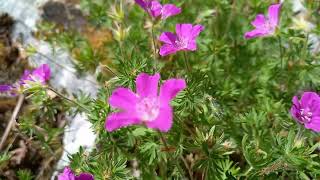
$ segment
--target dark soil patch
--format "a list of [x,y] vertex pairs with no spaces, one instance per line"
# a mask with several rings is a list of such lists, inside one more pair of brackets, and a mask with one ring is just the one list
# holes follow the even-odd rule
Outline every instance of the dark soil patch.
[[66,29],[74,30],[78,30],[81,31],[82,29],[87,23],[86,17],[82,14],[81,10],[77,9],[74,5],[61,3],[61,2],[50,1],[44,5],[43,8],[43,12],[42,16],[43,20],[61,25]]

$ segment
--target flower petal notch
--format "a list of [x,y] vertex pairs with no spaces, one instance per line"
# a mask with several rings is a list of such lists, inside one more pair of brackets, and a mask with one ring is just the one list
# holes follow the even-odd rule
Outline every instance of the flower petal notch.
[[160,50],[159,54],[162,56],[166,56],[170,54],[173,54],[179,51],[195,51],[197,48],[196,39],[199,35],[204,29],[205,28],[201,25],[197,25],[193,26],[192,24],[177,24],[176,27],[176,34],[174,34],[170,32],[164,32],[160,35],[159,40],[160,41],[164,43],[164,44],[160,49]]
[[69,167],[65,167],[63,173],[62,172],[59,176],[58,174],[58,180],[94,180],[94,178],[91,174],[87,173],[80,173],[80,175],[78,176],[75,175]]
[[131,125],[143,124],[150,128],[157,129],[163,132],[169,131],[172,125],[173,115],[173,111],[170,103],[175,97],[179,92],[186,88],[185,80],[181,79],[170,79],[165,81],[160,88],[160,92],[158,94],[158,85],[160,78],[160,74],[158,73],[154,75],[149,75],[145,73],[140,73],[136,79],[136,93],[126,88],[119,88],[115,89],[109,99],[109,103],[111,107],[119,109],[121,111],[109,114],[109,115],[106,119],[105,127],[107,131],[111,132],[120,128],[125,127]]
[[304,92],[301,97],[300,102],[297,96],[294,96],[292,100],[293,105],[292,106],[290,111],[292,116],[296,121],[305,126],[305,128],[310,129],[316,132],[320,132],[320,97],[317,93],[313,92]]
[[244,37],[247,39],[251,39],[256,37],[260,37],[271,36],[275,33],[277,26],[278,28],[279,20],[279,16],[281,8],[281,4],[274,4],[268,7],[268,14],[266,18],[263,14],[258,14],[255,19],[250,23],[256,28],[253,30],[245,33]]
[[154,18],[158,18],[159,17],[163,20],[167,19],[169,17],[174,16],[181,13],[181,8],[178,7],[173,4],[167,4],[161,5],[159,1],[155,0],[135,0],[136,3],[142,8],[151,16]]

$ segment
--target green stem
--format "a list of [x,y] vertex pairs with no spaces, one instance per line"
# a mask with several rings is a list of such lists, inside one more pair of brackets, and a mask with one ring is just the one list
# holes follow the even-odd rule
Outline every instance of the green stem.
[[153,48],[154,52],[153,51],[154,55],[154,70],[156,70],[156,65],[157,58],[157,54],[156,50],[157,52],[156,48],[157,49],[155,41],[154,28],[154,23],[152,23],[151,32],[152,40],[153,44]]
[[121,56],[121,63],[124,61],[125,57],[123,51],[123,47],[122,42],[119,42],[119,48]]
[[[124,62],[125,56],[123,50],[123,46],[122,42],[119,42],[120,56],[121,54],[120,62],[121,66],[124,66]],[[124,72],[128,77],[128,74],[126,70],[124,68]]]
[[164,145],[167,150],[168,148],[168,146],[165,138],[162,133],[163,132],[158,131],[160,138]]
[[282,41],[280,35],[278,35],[279,49],[280,53],[281,67],[283,70],[284,66],[283,58],[282,45]]
[[[180,155],[180,158],[183,162],[185,166],[188,171],[188,172],[190,179],[191,180],[193,180],[193,173],[187,162],[183,156],[184,155]],[[170,149],[168,147],[168,145],[165,138],[161,132],[159,131],[158,130],[161,140],[163,143],[166,149]]]
[[47,88],[55,93],[55,94],[69,102],[70,102],[80,107],[88,113],[89,112],[91,111],[85,107],[81,104],[75,101],[68,98],[56,90],[51,87],[48,86]]
[[301,139],[301,138],[303,134],[304,128],[301,124],[297,123],[298,125],[298,131],[296,137],[297,140]]
[[253,167],[252,166],[244,173],[244,177],[248,177],[247,176],[252,169],[253,171]]
[[307,32],[306,37],[306,39],[304,45],[304,49],[303,53],[304,51],[303,60],[306,61],[306,59],[308,52],[308,45],[309,35]]
[[[165,179],[167,179],[166,175],[167,173],[167,167],[163,167],[166,166],[162,163],[164,162],[160,162],[160,167],[161,165],[160,172],[161,176]],[[164,145],[167,150],[168,148],[168,146],[166,140],[161,131],[158,131],[158,132],[160,136],[160,138]]]
[[184,57],[184,61],[186,68],[189,74],[191,71],[191,69],[187,60],[187,57],[186,52],[183,52]]

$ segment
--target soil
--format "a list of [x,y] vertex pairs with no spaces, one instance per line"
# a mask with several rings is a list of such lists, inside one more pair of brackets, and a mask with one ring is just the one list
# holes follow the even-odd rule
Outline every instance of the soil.
[[81,10],[77,9],[74,5],[70,4],[66,4],[61,2],[54,1],[50,1],[43,5],[43,12],[42,17],[44,21],[46,21],[58,24],[64,26],[65,29],[69,29],[81,31],[85,26],[87,23],[86,17],[82,14]]

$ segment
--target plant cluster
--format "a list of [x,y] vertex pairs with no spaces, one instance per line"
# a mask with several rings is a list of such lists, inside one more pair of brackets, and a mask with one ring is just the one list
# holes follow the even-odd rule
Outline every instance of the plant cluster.
[[[307,19],[316,25],[309,29],[306,20],[292,18],[291,2],[278,3],[273,1],[245,0],[234,1],[226,0],[184,0],[172,4],[165,0],[138,0],[134,2],[111,0],[82,0],[80,6],[91,25],[99,29],[111,29],[113,41],[104,43],[96,50],[87,44],[92,53],[82,53],[82,61],[74,62],[81,67],[78,71],[90,71],[94,69],[100,69],[97,79],[102,85],[97,98],[84,95],[75,99],[69,99],[44,83],[47,76],[36,69],[28,82],[28,86],[23,85],[24,93],[33,94],[30,98],[42,106],[51,106],[40,102],[42,97],[50,102],[56,100],[48,98],[52,91],[67,102],[64,106],[73,113],[72,107],[87,114],[94,130],[98,136],[94,150],[89,154],[81,147],[78,153],[70,155],[71,164],[59,175],[58,179],[253,179],[318,179],[320,175],[319,141],[320,123],[320,97],[318,93],[320,85],[319,48],[309,41],[311,37],[320,34],[318,2],[309,0],[305,5],[310,13]],[[79,32],[70,32],[67,37],[56,34],[49,38],[59,39],[68,47],[78,46]],[[19,123],[21,129],[33,119],[21,117]],[[108,63],[94,55],[107,53]],[[0,86],[0,90],[7,91],[13,86]],[[0,163],[6,161],[6,157],[3,153],[0,157]]]

